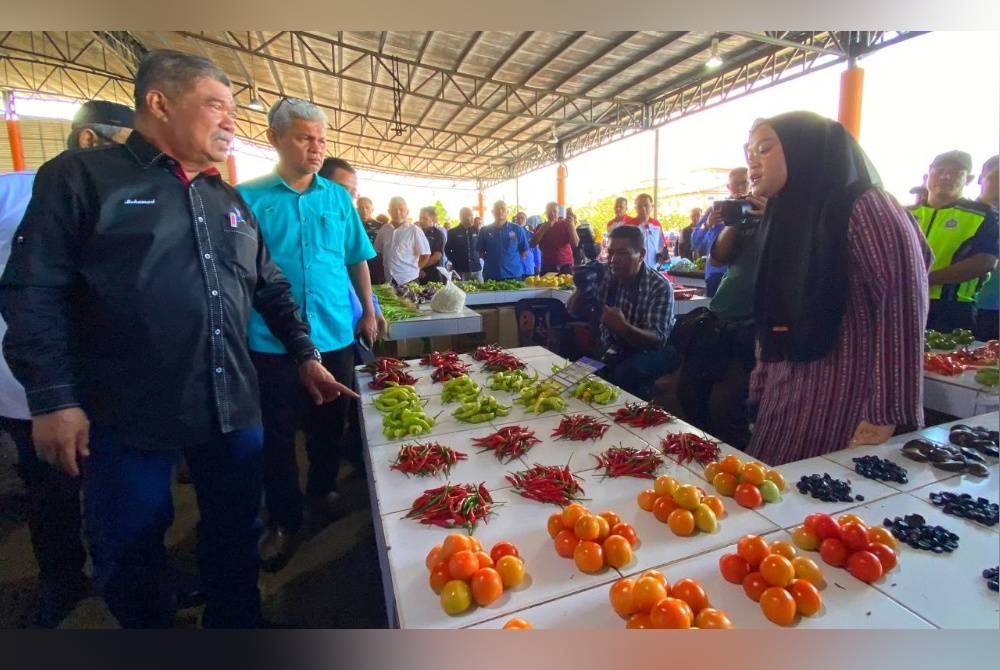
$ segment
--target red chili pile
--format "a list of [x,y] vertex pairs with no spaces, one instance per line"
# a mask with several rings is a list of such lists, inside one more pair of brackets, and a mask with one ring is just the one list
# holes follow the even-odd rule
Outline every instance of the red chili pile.
[[363,367],[362,371],[373,375],[373,380],[367,384],[372,389],[380,390],[392,385],[412,385],[416,383],[417,379],[408,374],[405,370],[410,364],[398,359],[389,357],[380,357]]
[[472,438],[472,443],[485,448],[481,451],[492,451],[498,460],[504,463],[524,455],[532,446],[541,442],[535,435],[534,431],[520,426],[509,426],[500,429],[491,435],[481,438]]
[[449,484],[426,491],[414,501],[406,518],[413,518],[424,524],[447,528],[464,527],[471,535],[479,520],[488,521],[488,517],[495,504],[484,483],[478,484]]
[[424,444],[420,443],[406,444],[401,447],[396,459],[389,467],[408,475],[427,476],[435,475],[441,472],[450,473],[451,467],[461,460],[467,460],[467,455],[461,452],[457,452],[436,442]]
[[630,476],[651,479],[655,478],[655,473],[663,461],[662,457],[654,450],[650,448],[640,449],[630,447],[619,446],[608,449],[596,456],[598,468],[604,468],[604,477],[613,477]]
[[471,365],[455,361],[454,363],[445,363],[437,367],[431,376],[433,382],[438,383],[446,382],[464,375],[468,371]]
[[421,365],[428,366],[440,367],[447,364],[459,363],[459,355],[453,351],[440,352],[434,351],[423,357],[420,361]]
[[551,433],[552,437],[581,441],[589,439],[595,441],[601,438],[610,426],[607,422],[591,416],[578,414],[564,416],[557,428]]
[[680,465],[694,460],[703,465],[718,460],[720,453],[718,443],[696,435],[692,433],[672,433],[664,437],[661,441],[661,447],[665,455],[675,456]]
[[953,359],[958,362],[971,366],[995,366],[998,362],[998,354],[1000,354],[1000,341],[996,340],[991,340],[982,346],[972,349],[965,347],[959,349],[952,354]]
[[496,345],[479,346],[472,355],[475,360],[484,362],[483,371],[495,372],[526,368],[525,364],[515,356],[505,351]]
[[675,420],[674,417],[661,408],[651,403],[628,403],[611,414],[616,423],[623,423],[638,428],[654,427]]
[[924,354],[924,370],[948,376],[958,375],[965,371],[968,366],[957,359],[955,354],[937,354],[926,352]]
[[544,503],[552,503],[562,506],[579,499],[579,494],[585,493],[576,476],[572,474],[567,466],[548,466],[535,464],[530,469],[507,474],[505,478],[510,482],[518,493],[524,497]]

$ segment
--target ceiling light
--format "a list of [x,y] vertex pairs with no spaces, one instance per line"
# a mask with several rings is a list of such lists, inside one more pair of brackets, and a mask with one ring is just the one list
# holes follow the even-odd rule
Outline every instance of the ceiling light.
[[554,124],[551,129],[551,133],[550,137],[546,141],[550,144],[559,144],[559,139],[556,134]]
[[718,52],[719,42],[719,38],[713,38],[711,42],[711,55],[706,63],[706,67],[713,69],[723,65],[723,59],[720,57]]
[[259,97],[255,88],[251,87],[251,98],[247,105],[248,108],[254,111],[261,112],[265,111],[266,107],[264,103]]

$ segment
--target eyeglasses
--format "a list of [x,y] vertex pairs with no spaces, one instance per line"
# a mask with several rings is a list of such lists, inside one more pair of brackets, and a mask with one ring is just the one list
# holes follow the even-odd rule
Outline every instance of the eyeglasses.
[[308,101],[296,98],[289,98],[283,96],[275,106],[271,110],[268,115],[269,125],[282,107],[287,104],[291,107],[295,107],[310,104]]

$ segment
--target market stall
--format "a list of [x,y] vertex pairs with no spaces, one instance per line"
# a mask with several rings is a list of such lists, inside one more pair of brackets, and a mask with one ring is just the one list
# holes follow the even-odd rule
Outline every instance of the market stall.
[[[819,628],[998,628],[998,598],[980,574],[1000,562],[1000,539],[996,527],[941,513],[928,499],[929,492],[964,492],[996,502],[1000,475],[996,458],[987,458],[989,474],[983,478],[948,471],[902,458],[900,448],[914,436],[900,436],[879,447],[848,450],[779,467],[789,485],[779,500],[749,510],[727,497],[717,530],[680,537],[637,504],[637,496],[654,481],[630,476],[606,478],[594,456],[619,446],[658,450],[664,438],[688,433],[708,437],[680,420],[643,428],[613,421],[614,413],[636,400],[623,393],[603,404],[563,395],[565,407],[535,414],[513,401],[520,393],[489,389],[490,373],[466,354],[458,362],[470,365],[469,377],[510,410],[477,424],[464,423],[452,416],[459,402],[442,402],[443,384],[431,381],[434,368],[410,360],[415,393],[424,403],[422,410],[436,422],[428,434],[396,439],[384,433],[385,416],[375,407],[377,392],[365,387],[371,376],[358,375],[363,392],[361,411],[368,442],[366,460],[389,618],[402,628],[500,628],[514,616],[526,619],[538,628],[614,628],[626,625],[609,604],[609,589],[622,575],[635,576],[652,567],[662,570],[671,581],[684,577],[697,578],[715,606],[724,610],[738,628],[756,628],[774,626],[740,588],[721,578],[718,561],[745,534],[788,540],[791,532],[809,513],[854,513],[875,527],[886,518],[917,514],[960,535],[960,547],[950,554],[898,547],[899,566],[868,585],[842,569],[824,564],[823,608],[815,616],[797,618],[795,626]],[[515,544],[526,573],[524,581],[485,606],[473,605],[461,614],[448,615],[430,585],[426,557],[451,531],[407,517],[424,492],[447,484],[483,484],[493,499],[492,515],[476,524],[474,534],[487,550],[502,539]],[[610,509],[634,529],[640,539],[629,562],[619,570],[606,568],[589,575],[556,553],[545,520],[561,508],[522,497],[507,476],[537,464],[564,466],[577,478],[586,505],[595,512]],[[400,459],[402,445],[430,442],[466,455],[445,474],[428,477],[407,476],[391,466]],[[513,426],[532,431],[540,441],[519,457],[505,464],[472,442]],[[800,476],[825,473],[854,485],[852,502],[824,503],[797,492],[794,485]],[[875,454],[903,466],[911,473],[907,484],[875,481],[854,473],[852,458]],[[575,441],[550,437],[570,414],[587,416],[609,425],[596,440]],[[523,363],[529,376],[544,380],[562,360],[538,346],[508,350]],[[655,472],[713,491],[697,461],[679,464],[672,455]],[[947,426],[923,430],[917,435],[939,445],[949,442]],[[996,431],[999,417],[989,414],[964,421]],[[719,457],[740,452],[721,444]],[[820,563],[818,552],[799,550]]]

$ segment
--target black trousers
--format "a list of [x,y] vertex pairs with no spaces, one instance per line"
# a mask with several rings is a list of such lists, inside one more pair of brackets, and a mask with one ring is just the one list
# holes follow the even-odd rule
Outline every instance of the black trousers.
[[[303,520],[303,496],[299,486],[299,474],[295,451],[295,435],[300,428],[306,436],[306,451],[309,461],[306,495],[317,497],[336,490],[337,476],[344,446],[350,398],[345,396],[325,405],[316,406],[299,380],[297,364],[290,356],[250,352],[259,380],[264,437],[263,460],[265,505],[272,524],[294,532],[301,528]],[[354,348],[349,346],[342,349],[323,353],[323,364],[340,382],[348,386],[353,384]]]
[[966,329],[970,331],[975,329],[976,312],[974,303],[949,300],[935,300],[931,299],[929,305],[929,310],[926,328],[949,334],[954,328]]
[[998,319],[999,310],[977,309],[976,326],[974,333],[976,339],[980,341],[988,341],[1000,337],[1000,319]]
[[37,457],[31,437],[31,421],[0,417],[0,430],[8,435],[16,446],[19,460],[17,470],[26,486],[29,498],[28,523],[32,547],[39,569],[41,589],[75,588],[85,580],[83,573],[86,556],[81,534],[82,527],[80,494],[81,478],[73,478]]

